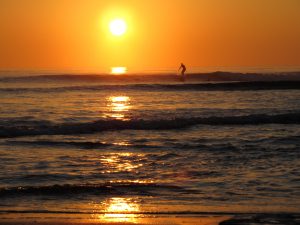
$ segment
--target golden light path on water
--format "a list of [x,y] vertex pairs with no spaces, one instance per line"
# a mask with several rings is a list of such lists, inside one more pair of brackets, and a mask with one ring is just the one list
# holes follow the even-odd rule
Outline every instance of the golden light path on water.
[[109,113],[106,113],[105,116],[111,118],[121,120],[128,120],[128,118],[126,118],[125,113],[129,111],[131,109],[130,100],[131,100],[130,97],[126,96],[112,96],[108,98],[107,99],[107,105]]
[[[99,210],[104,213],[99,214],[95,213],[92,218],[101,222],[110,223],[138,223],[137,219],[141,217],[141,213],[140,206],[137,199],[131,198],[113,197],[106,200],[101,203],[96,204],[94,209],[97,211]],[[107,169],[102,172],[106,174],[122,172],[131,172],[143,167],[143,164],[139,162],[144,156],[143,154],[127,153],[111,153],[103,156],[100,160],[101,162]],[[128,183],[143,184],[151,183],[154,181],[148,180],[114,180],[110,183]],[[138,160],[131,160],[132,157],[136,158]]]
[[[143,167],[143,164],[138,161],[144,156],[141,154],[137,154],[133,155],[133,153],[112,153],[108,155],[106,155],[100,159],[102,165],[103,164],[106,168],[106,170],[102,171],[102,173],[106,173],[126,172],[130,172],[142,167]],[[132,157],[134,157],[138,160],[131,160]]]
[[[97,211],[101,211],[104,213],[96,214],[98,213],[93,214],[92,218],[101,222],[108,223],[138,223],[138,220],[141,216],[140,206],[137,200],[133,198],[112,197],[100,203],[95,203],[94,208]],[[112,153],[103,155],[100,159],[102,165],[105,165],[106,169],[101,172],[105,174],[123,172],[131,172],[139,169],[144,166],[140,161],[144,158],[144,154],[128,153]],[[106,99],[107,103],[106,106],[108,112],[104,115],[105,117],[120,120],[127,120],[130,118],[126,118],[126,114],[132,107],[130,103],[131,100],[129,96],[123,96],[111,96]],[[153,183],[153,180],[142,180],[137,179],[133,180],[114,180],[110,183],[124,183],[147,184]],[[112,68],[112,74],[121,74],[126,72],[126,68],[121,67]],[[123,146],[128,146],[129,144],[125,141],[122,141],[113,143],[114,145]],[[133,156],[136,160],[132,160]]]

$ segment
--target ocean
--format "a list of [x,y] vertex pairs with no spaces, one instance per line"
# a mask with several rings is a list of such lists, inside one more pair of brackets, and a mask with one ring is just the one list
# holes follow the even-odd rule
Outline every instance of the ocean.
[[4,218],[10,213],[28,213],[64,215],[86,215],[99,218],[123,214],[133,214],[138,217],[156,214],[170,215],[212,213],[300,213],[300,81],[252,81],[241,82],[193,78],[182,84],[175,75],[154,76],[144,75],[127,76],[97,75],[52,75],[14,76],[0,77],[0,217]]

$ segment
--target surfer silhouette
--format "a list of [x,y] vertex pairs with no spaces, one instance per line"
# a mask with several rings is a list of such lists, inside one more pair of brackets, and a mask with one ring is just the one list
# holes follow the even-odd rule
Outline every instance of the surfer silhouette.
[[185,75],[186,67],[182,62],[181,65],[178,70],[182,69],[181,70],[181,80],[184,81],[185,81]]

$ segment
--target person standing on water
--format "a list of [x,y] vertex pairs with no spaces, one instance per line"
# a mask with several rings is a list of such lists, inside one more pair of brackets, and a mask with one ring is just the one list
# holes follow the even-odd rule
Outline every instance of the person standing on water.
[[182,69],[181,72],[181,80],[184,81],[185,81],[185,75],[186,67],[182,62],[181,65],[178,70]]

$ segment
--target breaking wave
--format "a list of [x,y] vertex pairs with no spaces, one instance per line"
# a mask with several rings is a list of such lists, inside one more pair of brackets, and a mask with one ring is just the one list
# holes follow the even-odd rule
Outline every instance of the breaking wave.
[[300,112],[296,112],[292,113],[280,114],[275,115],[263,114],[257,114],[241,116],[209,117],[199,117],[185,118],[185,117],[170,119],[166,119],[148,120],[138,119],[126,121],[116,120],[99,120],[90,122],[74,123],[55,123],[48,121],[29,121],[16,120],[4,121],[0,122],[0,137],[5,138],[23,136],[50,135],[61,135],[84,134],[89,134],[106,131],[135,130],[167,130],[188,128],[197,125],[212,125],[216,126],[237,125],[248,125],[271,124],[300,124]]

